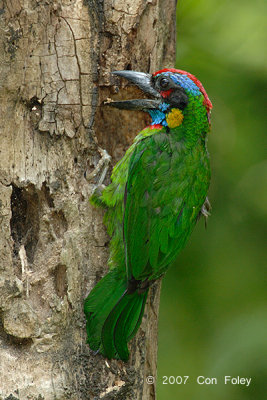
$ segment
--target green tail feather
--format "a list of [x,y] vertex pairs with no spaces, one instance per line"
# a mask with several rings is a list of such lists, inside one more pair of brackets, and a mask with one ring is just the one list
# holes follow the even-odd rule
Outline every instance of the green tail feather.
[[127,281],[126,276],[124,276],[116,270],[111,270],[94,288],[86,299],[84,306],[84,311],[86,315],[87,325],[86,323],[89,346],[95,351],[99,350],[102,354],[108,358],[118,358],[124,361],[128,361],[129,353],[127,343],[136,333],[141,323],[147,296],[148,290],[140,294],[136,292],[129,294],[127,290]]

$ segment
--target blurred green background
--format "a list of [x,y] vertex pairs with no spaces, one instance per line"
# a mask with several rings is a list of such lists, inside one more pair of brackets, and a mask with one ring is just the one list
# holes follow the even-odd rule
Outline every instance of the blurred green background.
[[[201,80],[213,103],[212,122],[212,132],[209,137],[209,147],[212,169],[212,180],[209,196],[213,209],[206,231],[202,219],[198,224],[186,248],[164,278],[160,306],[157,392],[159,400],[222,400],[262,400],[267,398],[267,319],[266,278],[267,220],[267,135],[264,120],[266,105],[264,101],[267,77],[265,66],[266,62],[266,40],[264,36],[264,28],[266,9],[263,1],[240,0],[217,2],[210,0],[179,0],[177,10],[177,68],[188,70]],[[251,377],[252,381],[248,388],[241,385],[224,385],[224,375]],[[191,376],[186,384],[163,384],[163,376],[185,376]],[[198,385],[195,380],[199,375],[218,378],[218,385]]]

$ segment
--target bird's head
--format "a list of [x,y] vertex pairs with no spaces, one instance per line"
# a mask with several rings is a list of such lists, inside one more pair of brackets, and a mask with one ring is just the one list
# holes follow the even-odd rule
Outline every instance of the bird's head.
[[208,120],[212,106],[212,104],[204,88],[199,80],[194,76],[186,71],[174,69],[164,69],[151,74],[134,71],[114,71],[113,74],[125,78],[139,87],[145,93],[149,95],[150,99],[137,99],[121,101],[116,101],[108,103],[110,105],[120,109],[141,110],[149,113],[152,118],[152,125],[162,125],[171,128],[175,128],[182,124],[185,116],[195,112],[205,114]]

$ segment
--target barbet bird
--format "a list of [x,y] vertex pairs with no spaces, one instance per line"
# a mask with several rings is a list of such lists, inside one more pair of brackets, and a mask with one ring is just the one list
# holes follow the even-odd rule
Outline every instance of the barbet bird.
[[141,110],[149,113],[152,119],[151,124],[139,133],[134,142],[114,168],[111,177],[111,184],[102,191],[96,190],[90,199],[92,204],[106,209],[104,221],[111,239],[110,244],[109,272],[94,287],[85,301],[84,310],[86,315],[88,342],[91,349],[99,352],[109,359],[115,358],[127,361],[129,357],[128,343],[135,335],[141,323],[149,287],[166,272],[170,264],[186,244],[195,225],[201,215],[207,216],[209,204],[207,194],[210,181],[210,167],[207,149],[207,134],[210,129],[210,113],[212,105],[204,88],[198,79],[187,71],[172,69],[164,69],[151,75],[146,73],[131,71],[116,71],[112,73],[126,79],[141,88],[151,98],[111,102],[110,105],[122,109]]

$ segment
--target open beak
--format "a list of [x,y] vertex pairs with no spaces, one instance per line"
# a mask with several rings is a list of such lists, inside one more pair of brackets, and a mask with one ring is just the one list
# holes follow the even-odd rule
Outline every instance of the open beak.
[[110,101],[105,104],[121,109],[134,110],[138,110],[147,111],[153,109],[157,109],[160,103],[161,103],[160,98],[160,94],[153,88],[152,83],[152,75],[143,72],[123,70],[124,71],[113,71],[112,74],[125,78],[129,81],[133,83],[141,89],[145,93],[154,98],[155,99],[137,99],[121,101]]

